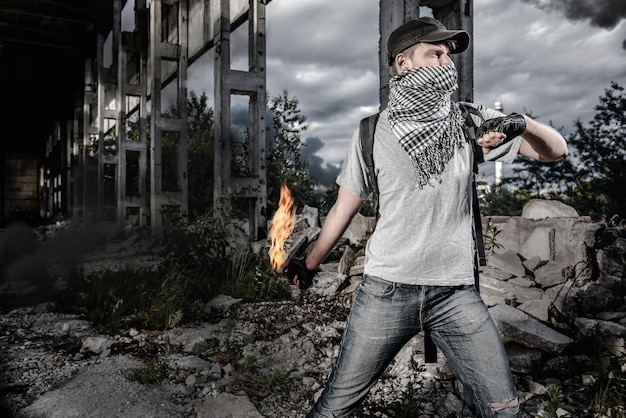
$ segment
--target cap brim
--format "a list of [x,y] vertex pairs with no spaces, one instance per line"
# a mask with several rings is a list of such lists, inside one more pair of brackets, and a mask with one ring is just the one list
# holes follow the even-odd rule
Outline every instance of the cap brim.
[[454,49],[449,52],[452,53],[460,53],[466,50],[469,45],[469,36],[468,32],[464,31],[446,30],[442,30],[433,32],[424,37],[419,41],[429,43],[444,41],[449,40],[453,40],[457,42]]

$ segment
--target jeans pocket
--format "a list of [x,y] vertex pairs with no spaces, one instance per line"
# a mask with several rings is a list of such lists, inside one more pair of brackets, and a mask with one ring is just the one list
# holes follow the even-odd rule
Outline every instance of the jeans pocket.
[[394,283],[390,282],[374,276],[364,275],[361,284],[361,289],[366,293],[372,296],[380,297],[384,297],[392,295],[395,291],[396,287]]

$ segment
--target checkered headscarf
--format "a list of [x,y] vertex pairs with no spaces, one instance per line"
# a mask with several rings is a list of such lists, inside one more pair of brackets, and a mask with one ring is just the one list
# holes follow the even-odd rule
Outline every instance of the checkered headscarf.
[[414,68],[393,77],[389,82],[390,92],[388,110],[392,131],[408,154],[416,170],[418,183],[420,189],[433,178],[439,181],[447,163],[453,155],[455,148],[463,148],[465,140],[462,131],[463,117],[457,104],[451,101],[451,94],[457,87],[457,72],[453,66],[431,66]]

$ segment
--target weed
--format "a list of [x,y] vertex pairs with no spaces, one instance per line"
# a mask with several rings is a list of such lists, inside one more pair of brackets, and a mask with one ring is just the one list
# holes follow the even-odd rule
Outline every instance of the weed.
[[132,377],[137,382],[143,384],[157,384],[167,377],[167,373],[168,367],[167,363],[164,359],[156,357],[152,357],[146,360],[143,367],[135,370]]
[[594,413],[604,417],[622,417],[626,415],[625,401],[626,385],[626,379],[622,372],[622,361],[613,356],[604,346],[599,346],[594,360],[596,377],[595,382],[591,389],[593,392],[590,408]]
[[243,356],[235,363],[234,367],[235,371],[241,374],[245,374],[250,373],[255,369],[256,358],[252,356]]
[[[547,389],[548,399],[539,404],[541,407],[545,408],[545,412],[547,412],[551,418],[566,418],[570,416],[568,413],[562,411],[558,412],[564,405],[563,399],[563,395],[559,386],[554,384],[550,384]],[[544,415],[537,413],[531,413],[532,416],[539,417],[544,417]]]
[[485,231],[483,235],[484,239],[484,245],[486,250],[492,253],[498,249],[503,248],[503,246],[497,242],[497,237],[502,231],[496,226],[492,224],[490,220],[489,220],[486,226]]
[[400,401],[391,405],[389,410],[393,411],[393,417],[404,418],[414,417],[417,411],[423,410],[426,399],[424,394],[420,391],[420,387],[416,382],[412,381],[407,384],[406,390],[402,394]]
[[231,294],[232,296],[242,298],[249,301],[276,301],[290,299],[291,293],[284,278],[278,276],[271,267],[269,261],[267,254],[252,255],[248,250],[244,252],[240,252],[234,261],[227,283],[227,293]]
[[259,373],[258,370],[246,372],[238,374],[236,378],[238,382],[244,386],[249,395],[257,399],[262,399],[268,396],[289,396],[290,390],[293,385],[289,372],[280,370],[274,370],[270,372]]

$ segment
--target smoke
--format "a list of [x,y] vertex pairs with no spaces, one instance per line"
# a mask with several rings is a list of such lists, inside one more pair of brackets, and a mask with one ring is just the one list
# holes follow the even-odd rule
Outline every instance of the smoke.
[[579,21],[589,19],[591,25],[605,29],[612,30],[619,24],[622,19],[626,19],[626,1],[622,0],[521,0],[547,12],[557,12],[562,14],[569,20]]
[[0,233],[0,312],[15,308],[21,303],[32,304],[38,303],[51,293],[52,282],[46,271],[44,258],[38,241],[34,232],[27,224],[20,222],[15,222],[7,226],[6,230]]

